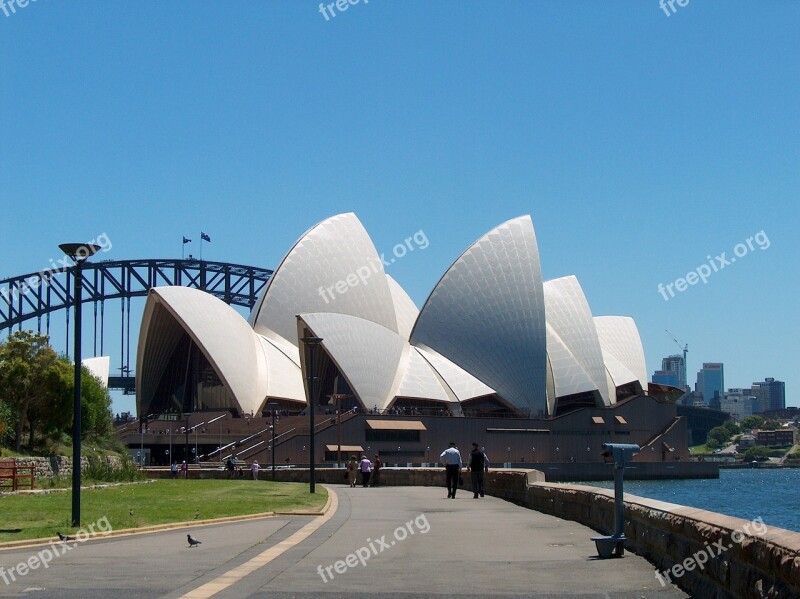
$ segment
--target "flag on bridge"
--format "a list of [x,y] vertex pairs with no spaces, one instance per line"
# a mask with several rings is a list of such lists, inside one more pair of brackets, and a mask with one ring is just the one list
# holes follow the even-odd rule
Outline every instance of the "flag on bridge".
[[183,237],[183,244],[191,243],[192,240],[184,236]]
[[203,232],[201,232],[201,239],[208,242],[211,242],[210,236],[207,234]]

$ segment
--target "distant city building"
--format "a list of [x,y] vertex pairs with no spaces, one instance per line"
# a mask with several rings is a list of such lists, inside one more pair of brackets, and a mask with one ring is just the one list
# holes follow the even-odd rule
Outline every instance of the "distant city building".
[[783,447],[793,445],[795,442],[795,435],[796,431],[793,429],[781,429],[772,431],[764,430],[755,431],[756,441],[757,445]]
[[755,396],[757,405],[756,409],[756,413],[762,413],[768,411],[769,407],[769,387],[755,384],[750,388],[750,395]]
[[686,372],[684,359],[682,355],[672,355],[662,359],[662,369],[654,372],[652,379],[653,383],[668,385],[689,391],[686,384]]
[[724,391],[724,372],[722,363],[703,363],[703,367],[698,373],[695,387],[695,391],[701,393],[704,401],[707,405],[715,398],[722,398]]
[[[764,412],[770,410],[780,410],[785,409],[785,383],[770,377],[761,382],[755,382],[752,384],[751,393],[759,398],[758,412]],[[757,388],[759,392],[754,392]]]
[[703,397],[701,393],[697,391],[692,392],[687,394],[681,399],[681,405],[701,408],[706,407]]
[[731,388],[726,392],[720,402],[720,410],[727,413],[737,422],[745,417],[752,415],[755,407],[757,407],[756,398],[749,394],[749,389],[735,388]]
[[737,448],[738,452],[749,448],[755,446],[756,442],[755,436],[751,434],[744,434],[740,436]]

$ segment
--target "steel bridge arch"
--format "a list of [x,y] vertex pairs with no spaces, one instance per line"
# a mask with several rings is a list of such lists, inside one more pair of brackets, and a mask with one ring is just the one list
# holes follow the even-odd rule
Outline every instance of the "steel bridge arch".
[[[159,286],[185,286],[205,291],[231,305],[252,309],[273,273],[270,269],[237,264],[191,259],[111,260],[85,263],[82,267],[82,304],[90,303],[94,304],[94,354],[98,356],[98,314],[100,318],[100,356],[104,353],[104,331],[105,301],[121,300],[122,330],[120,377],[110,377],[109,387],[129,389],[132,384],[130,373],[130,302],[132,298],[146,296],[151,288]],[[41,333],[43,329],[50,335],[50,314],[66,309],[66,347],[69,348],[69,310],[73,305],[72,289],[75,266],[56,269],[47,269],[0,280],[0,332],[6,330],[10,333],[15,326],[20,330],[25,322],[36,318],[36,330]]]

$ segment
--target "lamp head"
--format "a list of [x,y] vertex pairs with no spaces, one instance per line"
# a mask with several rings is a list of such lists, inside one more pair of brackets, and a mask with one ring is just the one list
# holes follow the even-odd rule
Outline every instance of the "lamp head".
[[59,245],[59,248],[76,263],[81,263],[98,252],[102,247],[93,243],[65,243]]

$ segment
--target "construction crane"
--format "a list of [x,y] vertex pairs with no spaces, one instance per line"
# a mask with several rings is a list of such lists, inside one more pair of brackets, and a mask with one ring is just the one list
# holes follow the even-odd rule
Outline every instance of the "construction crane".
[[688,374],[687,362],[688,344],[680,342],[669,330],[665,330],[666,332],[683,352],[683,357],[684,361],[683,366],[684,371],[683,374],[684,384],[688,386],[687,372]]
[[684,359],[684,364],[688,353],[688,344],[685,344],[679,341],[669,330],[665,330],[666,332],[678,346],[682,350]]

